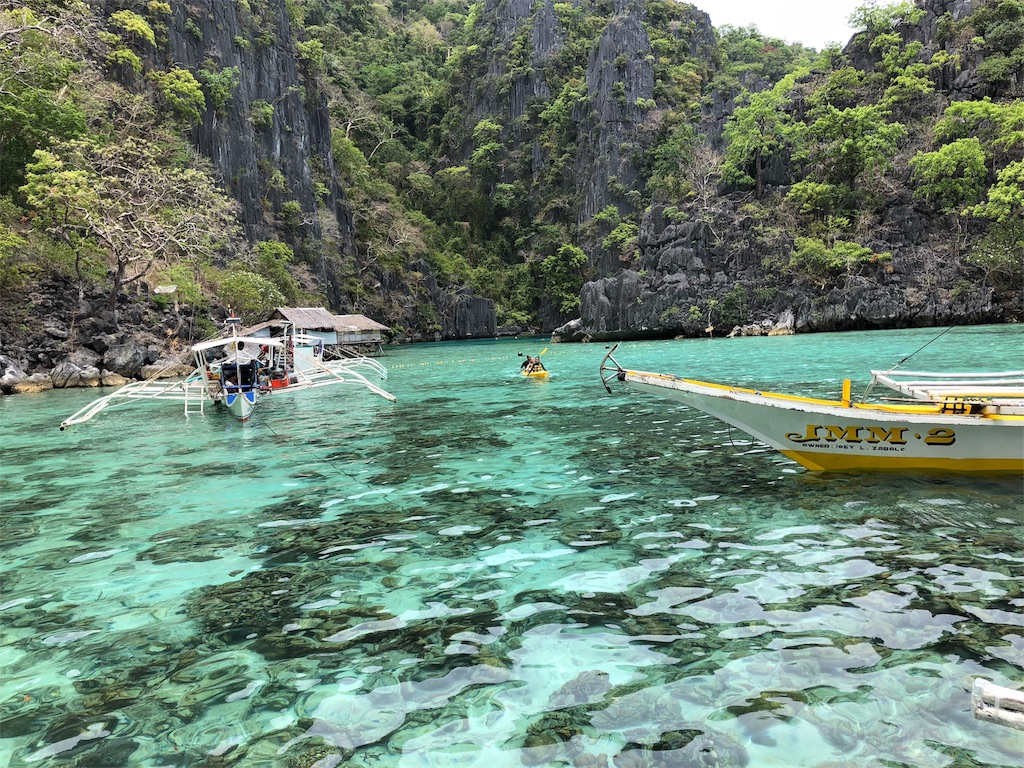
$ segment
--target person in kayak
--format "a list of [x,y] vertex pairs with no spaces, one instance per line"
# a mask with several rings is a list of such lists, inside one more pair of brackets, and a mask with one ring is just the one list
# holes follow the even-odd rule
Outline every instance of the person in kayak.
[[524,374],[529,374],[538,371],[546,370],[538,357],[528,356],[527,357],[521,368]]

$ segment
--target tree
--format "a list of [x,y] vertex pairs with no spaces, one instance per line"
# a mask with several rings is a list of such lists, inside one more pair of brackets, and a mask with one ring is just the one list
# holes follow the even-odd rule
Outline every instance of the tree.
[[49,146],[51,142],[80,135],[85,131],[85,117],[75,101],[75,76],[80,66],[62,54],[63,45],[73,34],[68,23],[51,19],[40,19],[28,8],[0,11],[0,194],[10,193],[23,183],[25,165],[30,161],[35,150]]
[[920,183],[915,193],[936,204],[944,212],[957,212],[967,205],[971,205],[977,202],[985,186],[988,176],[985,153],[978,139],[973,137],[968,139],[959,139],[933,152],[920,153],[911,159],[915,179]]
[[268,313],[277,307],[284,306],[286,302],[285,297],[270,280],[244,269],[236,269],[229,273],[221,282],[219,292],[221,300],[235,311],[247,323],[257,322],[265,318]]
[[857,7],[848,17],[849,24],[854,29],[864,30],[872,37],[890,32],[899,26],[916,24],[926,13],[923,9],[915,7],[914,3],[907,0],[879,5],[878,0],[873,1]]
[[544,292],[564,315],[576,310],[580,303],[580,291],[584,281],[583,272],[588,262],[587,256],[579,247],[563,243],[556,253],[546,258],[540,263],[539,268],[544,284]]
[[294,253],[291,247],[284,243],[272,241],[262,241],[255,244],[253,248],[260,274],[275,285],[289,306],[296,306],[302,297],[302,291],[294,277],[289,273],[287,267],[294,259]]
[[896,153],[900,143],[907,135],[907,128],[903,124],[889,121],[889,112],[879,105],[870,104],[843,109],[825,106],[809,128],[810,135],[819,141],[816,151],[817,160],[828,178],[835,182],[854,186],[862,175],[878,173],[886,169]]
[[756,196],[760,197],[764,190],[763,174],[766,162],[783,148],[794,135],[791,130],[793,119],[784,108],[790,104],[788,95],[795,81],[795,74],[786,77],[771,90],[749,95],[747,105],[736,109],[725,128],[724,134],[728,143],[722,167],[723,179],[743,184],[753,184]]
[[[214,184],[209,171],[195,154],[188,155],[180,143],[168,137],[155,136],[153,141],[132,136],[107,144],[85,140],[71,140],[55,145],[51,151],[37,150],[21,191],[38,214],[37,223],[53,236],[77,248],[88,240],[106,253],[112,266],[111,310],[116,309],[117,296],[124,285],[143,278],[158,259],[169,262],[180,259],[210,258],[238,239],[235,207]],[[185,164],[177,164],[182,153],[190,160]]]
[[975,207],[974,212],[978,215],[991,219],[999,223],[1008,223],[1024,219],[1024,161],[1017,161],[1006,166],[998,175],[996,184],[989,190],[988,199],[985,203]]

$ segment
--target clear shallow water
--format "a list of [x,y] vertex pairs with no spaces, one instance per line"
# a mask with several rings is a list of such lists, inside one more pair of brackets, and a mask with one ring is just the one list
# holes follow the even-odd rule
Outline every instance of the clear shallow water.
[[[553,345],[542,358],[554,375],[545,382],[518,378],[519,352],[537,354],[546,344],[536,339],[439,344],[386,350],[395,405],[361,392],[342,398],[332,389],[266,402],[256,423],[244,428],[219,413],[186,421],[173,405],[119,409],[63,434],[55,426],[97,393],[71,391],[0,399],[0,508],[0,766],[413,766],[1020,766],[1024,733],[971,718],[969,688],[977,675],[1014,688],[1024,687],[1023,498],[1021,480],[813,475],[728,426],[679,405],[600,385],[597,370],[605,345]],[[869,368],[887,368],[936,336],[931,330],[777,338],[626,343],[616,357],[629,367],[811,394],[836,395],[845,376],[864,386]],[[906,368],[996,369],[1022,366],[1023,328],[955,329],[917,354]]]

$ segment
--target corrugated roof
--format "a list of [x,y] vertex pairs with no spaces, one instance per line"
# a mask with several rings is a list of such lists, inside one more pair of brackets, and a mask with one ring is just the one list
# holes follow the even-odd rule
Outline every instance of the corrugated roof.
[[388,326],[379,323],[361,314],[353,314],[349,315],[334,315],[334,327],[338,330],[342,330],[354,328],[358,330],[380,330],[384,331],[389,330]]

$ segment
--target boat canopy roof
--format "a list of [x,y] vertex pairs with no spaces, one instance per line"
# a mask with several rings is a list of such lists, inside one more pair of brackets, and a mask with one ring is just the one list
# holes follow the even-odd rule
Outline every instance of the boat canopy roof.
[[283,347],[284,343],[279,339],[266,337],[236,336],[221,338],[197,343],[191,348],[195,352],[199,352],[211,349],[228,347],[236,343],[247,344],[251,343],[257,347],[262,346]]

